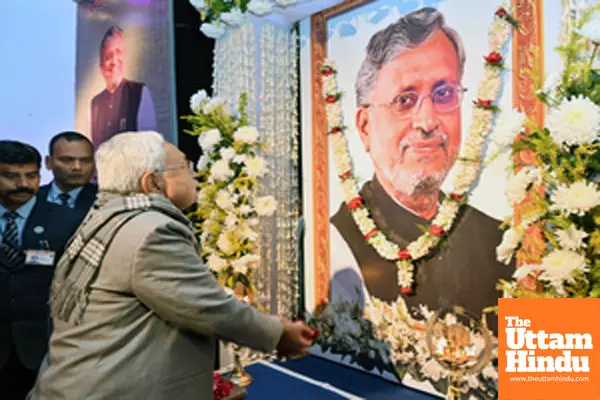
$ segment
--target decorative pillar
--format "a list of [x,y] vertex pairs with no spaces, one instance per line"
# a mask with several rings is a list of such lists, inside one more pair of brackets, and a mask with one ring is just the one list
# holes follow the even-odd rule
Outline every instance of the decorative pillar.
[[236,29],[230,29],[216,42],[213,83],[213,95],[226,100],[230,104],[237,106],[240,95],[245,92],[248,97],[247,113],[250,123],[256,125],[261,135],[261,139],[267,146],[263,154],[269,169],[264,181],[263,195],[273,195],[279,203],[274,217],[262,218],[261,235],[261,265],[255,276],[259,304],[273,313],[288,317],[296,316],[299,295],[297,241],[297,226],[300,210],[299,184],[298,85],[297,63],[298,57],[297,33],[289,26],[278,26],[264,19],[246,15],[245,22]]

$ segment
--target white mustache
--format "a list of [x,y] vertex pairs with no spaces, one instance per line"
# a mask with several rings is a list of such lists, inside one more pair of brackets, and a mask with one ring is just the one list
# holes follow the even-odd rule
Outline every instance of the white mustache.
[[413,131],[408,134],[402,138],[398,146],[398,151],[403,151],[407,147],[413,146],[416,143],[422,143],[431,141],[435,142],[439,142],[442,146],[446,145],[448,139],[446,134],[439,131],[435,131],[426,138],[421,131]]

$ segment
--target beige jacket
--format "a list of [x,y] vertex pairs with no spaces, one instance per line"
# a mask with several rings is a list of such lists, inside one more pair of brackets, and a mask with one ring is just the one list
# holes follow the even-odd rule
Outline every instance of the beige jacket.
[[183,224],[153,210],[142,214],[126,224],[117,235],[106,255],[92,289],[82,323],[76,326],[55,320],[48,354],[44,360],[36,384],[28,399],[55,400],[129,400],[196,400],[212,400],[212,377],[215,354],[215,337],[233,341],[245,346],[264,351],[274,351],[282,333],[282,324],[274,317],[266,316],[238,301],[224,292],[198,254],[192,231]]

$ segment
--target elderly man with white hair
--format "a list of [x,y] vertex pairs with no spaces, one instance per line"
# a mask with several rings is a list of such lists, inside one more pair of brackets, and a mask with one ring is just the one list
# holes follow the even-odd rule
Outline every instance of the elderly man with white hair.
[[303,324],[284,322],[275,317],[264,315],[224,292],[200,257],[192,225],[181,211],[193,204],[196,198],[196,182],[183,153],[153,132],[122,133],[102,144],[96,154],[99,189],[98,201],[72,239],[57,267],[51,290],[51,312],[54,328],[48,353],[41,367],[37,382],[28,398],[56,400],[130,399],[134,400],[171,399],[183,400],[212,399],[213,371],[216,337],[259,350],[271,352],[276,349],[283,355],[303,353],[312,342],[312,330]]

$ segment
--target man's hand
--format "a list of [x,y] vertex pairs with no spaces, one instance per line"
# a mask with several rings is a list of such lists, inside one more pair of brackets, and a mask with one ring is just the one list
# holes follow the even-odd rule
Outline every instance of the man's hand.
[[280,357],[286,357],[296,355],[304,354],[312,344],[314,336],[313,330],[300,321],[293,323],[287,321],[283,323],[283,332],[277,347],[278,352]]

